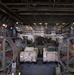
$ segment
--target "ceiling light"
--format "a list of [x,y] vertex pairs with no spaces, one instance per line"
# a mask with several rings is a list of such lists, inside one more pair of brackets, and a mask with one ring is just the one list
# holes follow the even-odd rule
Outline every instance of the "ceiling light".
[[45,23],[46,26],[48,23]]
[[73,23],[74,25],[74,22]]
[[9,25],[3,24],[3,27],[7,28],[8,26]]
[[2,25],[5,26],[5,24]]
[[42,25],[42,23],[38,23],[41,25]]
[[66,23],[61,23],[64,25]]
[[15,23],[18,24],[18,22]]
[[12,27],[9,29],[14,29]]
[[73,31],[74,29],[73,27],[72,27],[71,28]]
[[56,25],[59,25],[59,23],[56,23]]
[[32,23],[35,25],[36,25],[36,23]]

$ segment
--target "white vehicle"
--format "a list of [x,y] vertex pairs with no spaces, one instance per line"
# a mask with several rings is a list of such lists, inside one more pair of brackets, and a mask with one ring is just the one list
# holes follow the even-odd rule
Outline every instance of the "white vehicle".
[[33,47],[26,47],[23,52],[20,53],[20,62],[36,62],[37,61],[38,49]]
[[56,62],[57,61],[58,63],[58,53],[54,50],[55,48],[51,46],[48,47],[50,48],[43,48],[43,62],[52,62],[50,61]]

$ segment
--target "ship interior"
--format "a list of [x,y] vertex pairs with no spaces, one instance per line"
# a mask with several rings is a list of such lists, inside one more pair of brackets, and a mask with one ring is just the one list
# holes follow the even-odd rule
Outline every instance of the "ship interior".
[[0,0],[0,75],[74,75],[74,0]]

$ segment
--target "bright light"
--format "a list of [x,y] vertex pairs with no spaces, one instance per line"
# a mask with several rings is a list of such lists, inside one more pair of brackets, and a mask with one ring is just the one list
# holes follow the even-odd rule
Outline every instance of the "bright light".
[[18,22],[15,23],[18,24]]
[[32,23],[35,25],[36,25],[36,23]]
[[27,57],[26,57],[24,58],[29,58]]
[[11,74],[14,75],[14,73]]
[[73,27],[72,27],[71,28],[73,31],[74,29]]
[[44,35],[41,35],[41,37],[44,37]]
[[5,24],[2,25],[5,26]]
[[62,37],[64,36],[59,36],[60,39],[64,38]]
[[73,23],[74,25],[74,22]]
[[38,23],[41,25],[43,23]]
[[19,74],[20,75],[21,75],[20,71]]
[[4,24],[3,23],[3,27],[7,28],[8,25]]
[[45,23],[46,26],[48,23]]
[[14,29],[12,27],[9,29]]
[[59,23],[56,23],[56,25],[59,25]]
[[66,23],[61,23],[64,25]]
[[24,56],[19,56],[22,58]]
[[57,35],[55,33],[51,33],[51,35]]

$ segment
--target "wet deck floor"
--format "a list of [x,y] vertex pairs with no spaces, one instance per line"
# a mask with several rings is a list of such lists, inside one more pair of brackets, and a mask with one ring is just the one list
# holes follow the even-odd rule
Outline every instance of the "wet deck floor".
[[55,68],[56,64],[54,63],[49,63],[43,64],[42,62],[38,62],[37,64],[30,63],[26,63],[22,64],[21,71],[21,75],[55,75]]

